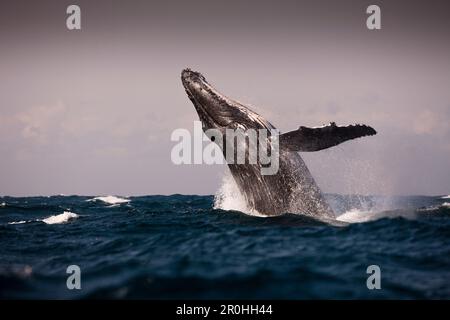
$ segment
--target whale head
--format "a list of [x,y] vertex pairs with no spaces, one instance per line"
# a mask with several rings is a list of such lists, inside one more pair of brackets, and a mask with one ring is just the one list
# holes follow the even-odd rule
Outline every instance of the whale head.
[[244,129],[269,129],[274,127],[259,115],[240,103],[230,99],[225,96],[212,87],[201,73],[193,71],[190,69],[184,69],[181,74],[181,79],[184,87],[189,98],[192,102],[202,123],[203,130],[216,129],[220,130],[241,128]]

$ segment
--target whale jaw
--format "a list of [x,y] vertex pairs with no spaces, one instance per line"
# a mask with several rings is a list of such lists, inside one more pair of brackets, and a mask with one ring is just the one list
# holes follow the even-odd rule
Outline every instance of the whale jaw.
[[233,121],[233,117],[238,110],[230,103],[227,103],[227,98],[225,97],[212,87],[206,80],[203,75],[198,72],[193,71],[189,69],[184,69],[181,75],[181,79],[186,92],[189,98],[193,104],[203,124],[203,129],[223,128],[228,127]]
[[242,128],[247,129],[251,128],[256,129],[273,129],[274,127],[262,117],[258,114],[251,110],[243,104],[229,98],[222,94],[212,86],[209,83],[201,73],[193,71],[187,68],[182,71],[181,76],[182,83],[189,98],[193,104],[203,124],[203,129],[231,129]]

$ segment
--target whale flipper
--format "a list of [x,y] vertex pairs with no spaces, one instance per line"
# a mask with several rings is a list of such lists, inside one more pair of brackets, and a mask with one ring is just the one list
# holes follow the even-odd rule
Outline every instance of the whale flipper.
[[360,124],[345,126],[338,126],[333,122],[326,126],[317,128],[310,128],[302,126],[297,130],[285,133],[279,136],[280,149],[291,151],[309,152],[313,151],[317,151],[332,147],[349,140],[365,136],[375,135],[377,132],[372,127],[365,125],[358,125]]

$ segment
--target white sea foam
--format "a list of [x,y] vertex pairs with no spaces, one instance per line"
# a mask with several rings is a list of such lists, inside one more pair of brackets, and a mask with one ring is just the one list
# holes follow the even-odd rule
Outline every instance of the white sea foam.
[[230,173],[231,172],[226,172],[222,180],[221,185],[219,189],[216,193],[214,199],[214,209],[231,210],[235,211],[239,211],[253,216],[266,217],[255,210],[250,209],[247,204],[245,198],[240,191],[239,188]]
[[441,199],[450,199],[450,195],[445,196],[441,197]]
[[51,216],[45,219],[41,220],[43,222],[47,224],[59,224],[67,222],[72,219],[74,219],[80,217],[76,214],[68,211],[64,211],[64,213],[57,215]]
[[434,205],[430,206],[422,208],[416,209],[420,212],[428,212],[432,211],[439,210],[440,207],[445,205]]
[[450,207],[450,202],[445,202],[439,205],[436,205],[430,206],[423,208],[417,210],[419,211],[430,211],[439,210],[441,208],[446,207],[446,208]]
[[10,225],[23,224],[33,222],[43,222],[47,224],[59,224],[67,222],[72,219],[74,219],[80,217],[76,214],[72,212],[68,211],[64,211],[62,214],[50,216],[44,219],[27,220],[15,221],[7,223]]
[[96,197],[92,199],[86,200],[89,201],[101,201],[110,204],[114,205],[115,204],[127,203],[131,201],[131,200],[124,198],[117,197],[115,196],[110,195],[108,196],[102,196]]
[[0,207],[5,207],[6,205],[5,201],[4,203],[3,201],[0,205]]
[[23,221],[17,221],[7,223],[10,225],[21,224],[23,224],[28,222],[30,221],[21,220]]
[[402,217],[408,219],[412,219],[416,217],[416,212],[408,210],[399,210],[377,211],[368,211],[356,209],[352,209],[336,217],[336,220],[345,222],[350,223],[362,223],[376,220],[384,218],[391,218]]
[[382,217],[379,212],[367,211],[356,209],[352,209],[336,217],[336,220],[351,223],[361,223],[376,220],[382,218]]

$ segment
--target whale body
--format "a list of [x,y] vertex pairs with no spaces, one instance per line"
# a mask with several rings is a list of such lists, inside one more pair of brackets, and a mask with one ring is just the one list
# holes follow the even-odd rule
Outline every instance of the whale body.
[[[326,201],[305,163],[298,152],[310,152],[322,150],[339,144],[348,140],[376,134],[376,132],[372,127],[365,125],[338,126],[333,122],[326,126],[315,128],[300,127],[296,130],[279,135],[277,140],[278,146],[278,171],[274,174],[264,175],[260,173],[263,166],[259,161],[255,163],[227,163],[231,173],[246,201],[249,208],[263,215],[272,216],[288,213],[301,214],[321,219],[335,219],[333,211]],[[218,130],[226,137],[226,129],[265,129],[269,131],[275,129],[273,125],[246,105],[226,97],[209,84],[201,73],[184,68],[181,75],[182,83],[199,116],[204,132],[211,129]],[[222,150],[225,156],[225,148],[221,145]],[[267,143],[272,141],[269,136]]]

